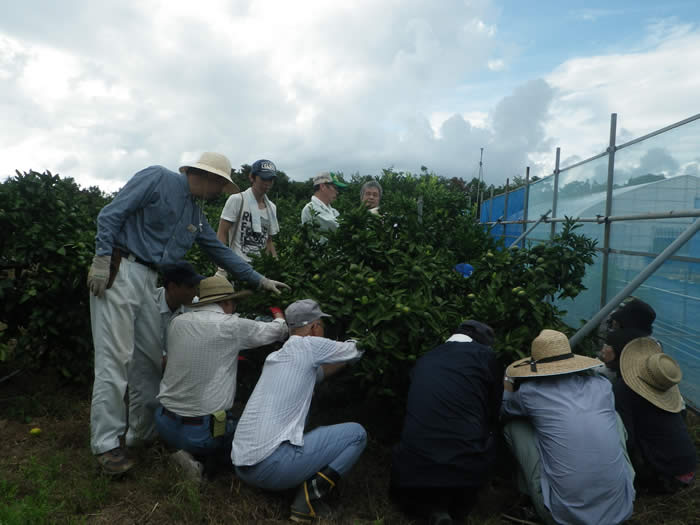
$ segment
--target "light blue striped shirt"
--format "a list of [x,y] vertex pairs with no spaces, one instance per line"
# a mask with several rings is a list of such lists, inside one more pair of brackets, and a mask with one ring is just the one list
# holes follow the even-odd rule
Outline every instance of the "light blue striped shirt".
[[195,199],[190,192],[186,176],[168,170],[161,166],[151,166],[140,171],[131,178],[112,201],[101,210],[97,218],[96,255],[110,255],[114,247],[121,246],[140,259],[155,264],[171,264],[182,260],[195,241],[215,263],[240,279],[258,283],[262,277],[247,263],[218,240]]
[[634,475],[625,458],[618,429],[611,383],[601,376],[566,374],[551,377],[523,380],[516,392],[504,392],[502,411],[506,416],[524,416],[529,418],[535,430],[541,462],[541,485],[544,502],[558,524],[619,524],[632,514],[635,495],[633,484]]
[[233,463],[238,466],[255,465],[273,453],[282,442],[289,441],[292,445],[303,446],[303,432],[315,385],[318,377],[317,371],[322,364],[337,363],[358,359],[363,353],[356,348],[356,341],[338,342],[321,337],[292,335],[280,350],[272,353],[266,359],[262,373],[238,423],[234,438],[231,455]]

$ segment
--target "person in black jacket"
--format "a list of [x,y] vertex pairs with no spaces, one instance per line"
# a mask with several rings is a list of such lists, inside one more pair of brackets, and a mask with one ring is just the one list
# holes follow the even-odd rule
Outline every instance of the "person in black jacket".
[[472,320],[463,322],[448,340],[420,358],[411,373],[411,384],[408,394],[405,418],[400,441],[393,450],[390,495],[406,512],[428,518],[431,524],[445,525],[453,523],[451,514],[467,514],[475,503],[477,492],[486,482],[496,458],[496,440],[499,410],[503,394],[502,383],[503,371],[490,347],[493,343],[494,333],[490,326]]
[[630,297],[624,301],[622,305],[611,314],[608,320],[608,325],[605,334],[605,343],[599,357],[607,365],[604,373],[613,383],[619,375],[619,361],[622,350],[629,341],[640,337],[651,336],[653,329],[653,323],[656,317],[654,309],[648,304],[634,297]]
[[694,480],[697,463],[696,449],[680,414],[683,402],[677,385],[682,377],[681,369],[675,360],[663,352],[655,340],[648,337],[634,339],[625,346],[621,354],[619,365],[621,376],[614,384],[615,404],[628,432],[627,446],[636,474],[636,485],[657,492],[672,492],[688,485]]

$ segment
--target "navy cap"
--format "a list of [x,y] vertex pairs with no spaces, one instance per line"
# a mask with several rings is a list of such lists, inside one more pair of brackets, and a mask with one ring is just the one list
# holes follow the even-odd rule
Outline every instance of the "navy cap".
[[255,161],[251,167],[251,175],[260,177],[264,180],[269,180],[274,178],[277,176],[277,172],[275,164],[271,160],[261,159],[256,161]]
[[190,263],[186,261],[180,261],[176,263],[163,265],[160,269],[166,282],[173,282],[177,284],[196,285],[206,277],[200,275]]
[[643,301],[633,298],[627,301],[610,315],[610,319],[618,321],[622,328],[631,328],[639,330],[646,331],[648,336],[653,330],[652,325],[656,317],[656,313],[652,307]]
[[490,326],[475,320],[464,320],[459,326],[457,332],[468,336],[478,343],[487,346],[492,346],[494,342],[495,336],[493,329]]

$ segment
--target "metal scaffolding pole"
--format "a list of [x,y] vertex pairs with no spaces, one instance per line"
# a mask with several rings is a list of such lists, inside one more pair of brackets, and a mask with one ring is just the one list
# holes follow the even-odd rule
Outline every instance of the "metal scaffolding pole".
[[551,209],[544,214],[526,231],[521,234],[508,248],[512,248],[515,246],[525,238],[526,238],[529,233],[538,225],[544,220],[545,220],[547,216],[551,211]]
[[[659,212],[640,214],[635,214],[605,217],[606,216],[588,217],[579,217],[575,218],[575,222],[590,223],[596,223],[600,224],[608,222],[646,220],[688,218],[695,218],[700,217],[700,210],[684,210],[664,212]],[[498,224],[523,224],[535,222],[534,220],[515,220],[511,221],[498,221]],[[566,217],[554,218],[546,218],[545,222],[550,223],[563,222],[567,220]],[[494,222],[486,222],[483,224],[497,224]]]
[[[503,218],[506,219],[508,218],[508,210],[509,188],[509,178],[507,178],[505,187],[504,206]],[[507,225],[503,222],[503,238],[505,242],[507,230]]]
[[581,328],[579,329],[569,341],[572,348],[592,330],[596,328],[619,304],[643,283],[671,256],[677,251],[700,230],[700,219],[697,219],[677,238],[626,286],[616,295],[591,319]]
[[[616,132],[616,126],[617,114],[612,112],[610,122],[610,128],[608,154],[608,166],[606,196],[605,212],[605,216],[609,217],[612,212],[615,154]],[[609,258],[611,227],[610,221],[606,220],[604,226],[604,240],[603,245],[600,296],[600,307],[604,306],[607,299],[607,287],[609,264]]]
[[483,146],[480,150],[480,156],[478,177],[477,184],[477,215],[481,218],[481,208],[483,195],[481,190],[482,188],[483,162]]
[[[557,213],[558,193],[560,166],[560,147],[556,147],[556,152],[553,190],[552,215],[556,217]],[[554,237],[556,230],[556,224],[552,222],[550,235],[550,239]]]
[[529,192],[530,188],[529,189],[530,183],[530,168],[531,167],[527,166],[525,176],[524,202],[523,211],[523,221],[522,232],[525,233],[527,229],[526,222],[528,219]]

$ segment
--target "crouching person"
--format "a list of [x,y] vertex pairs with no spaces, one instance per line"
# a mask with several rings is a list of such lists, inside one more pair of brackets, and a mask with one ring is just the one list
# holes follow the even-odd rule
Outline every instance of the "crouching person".
[[209,469],[223,462],[228,464],[235,425],[231,410],[235,398],[238,355],[242,350],[263,346],[287,338],[288,330],[282,314],[278,309],[272,322],[258,322],[234,316],[236,301],[248,292],[235,293],[232,284],[225,277],[215,276],[201,280],[199,300],[189,311],[178,316],[170,323],[167,336],[168,348],[168,361],[160,387],[158,399],[160,403],[155,412],[157,430],[167,444],[180,450],[173,457],[192,479],[201,479],[204,461]]
[[405,511],[428,519],[431,524],[451,525],[453,515],[466,516],[475,502],[478,490],[485,484],[496,459],[498,417],[503,393],[502,382],[503,370],[491,348],[494,338],[493,330],[487,325],[474,321],[464,321],[448,340],[420,358],[411,372],[411,384],[408,394],[405,418],[400,443],[393,449],[391,484],[391,495]]
[[292,303],[285,312],[291,336],[281,349],[270,354],[265,361],[262,373],[238,423],[233,443],[231,456],[239,478],[245,482],[263,489],[276,491],[298,487],[291,509],[290,519],[297,522],[309,522],[327,510],[320,500],[329,493],[358,460],[366,445],[366,431],[358,423],[347,423],[317,428],[304,434],[304,427],[316,382],[333,374],[349,362],[359,359],[362,354],[354,341],[338,342],[324,338],[323,317],[328,317],[314,300],[307,299]]
[[506,370],[502,411],[504,417],[521,417],[506,423],[503,433],[519,465],[518,482],[520,490],[529,496],[540,518],[548,524],[619,524],[632,515],[635,492],[633,487],[634,473],[625,448],[625,430],[615,410],[611,383],[603,377],[586,371],[603,364],[599,360],[573,354],[565,334],[552,330],[543,330],[532,342],[530,357],[512,363]]
[[681,369],[675,360],[663,352],[658,343],[649,336],[632,340],[624,347],[619,360],[620,377],[613,386],[616,408],[624,423],[628,434],[627,446],[636,474],[637,485],[655,492],[670,493],[690,485],[694,479],[697,462],[696,450],[681,414],[683,400],[677,384],[683,379]]

